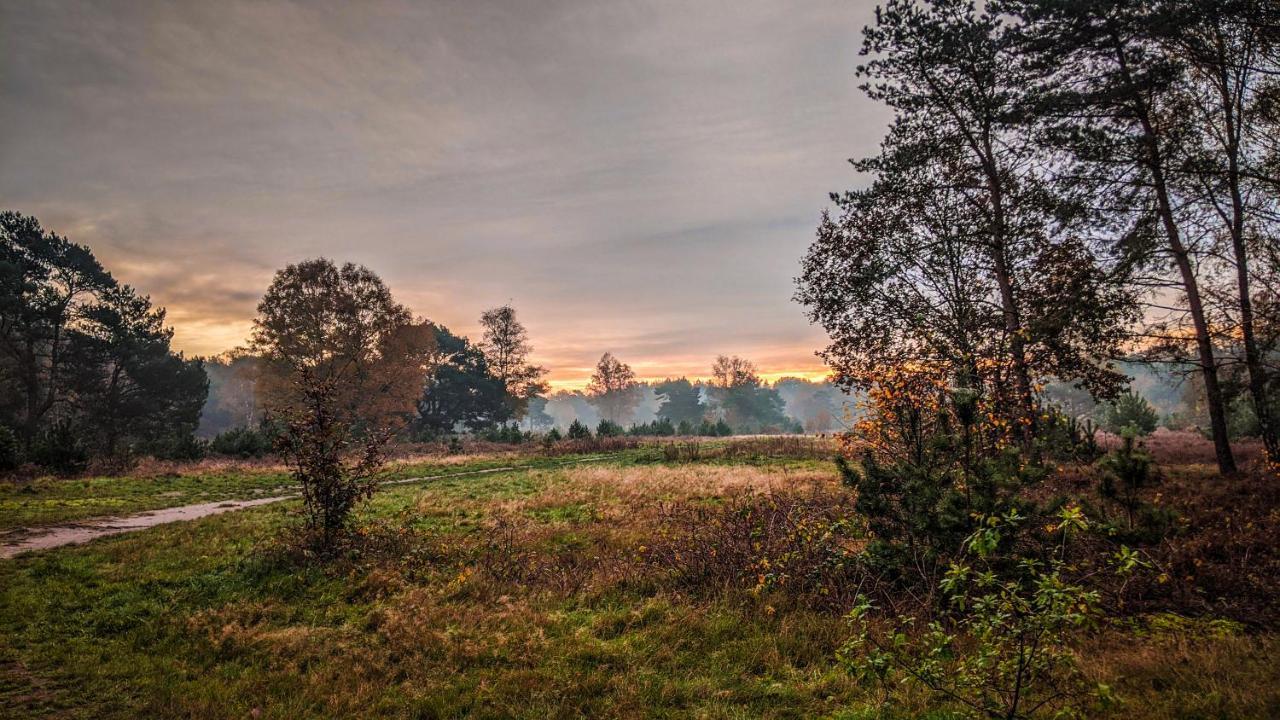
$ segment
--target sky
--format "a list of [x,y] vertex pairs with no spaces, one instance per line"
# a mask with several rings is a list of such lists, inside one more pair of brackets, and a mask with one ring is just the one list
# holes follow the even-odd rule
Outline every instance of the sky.
[[634,0],[440,0],[416,2],[88,2],[0,0],[0,207],[33,215],[47,228],[89,246],[113,274],[167,308],[176,347],[190,354],[213,354],[244,344],[260,297],[278,268],[316,255],[367,265],[417,314],[475,338],[483,309],[513,302],[554,387],[581,387],[602,352],[611,351],[644,378],[706,375],[717,353],[753,359],[765,377],[824,374],[816,352],[827,340],[791,298],[799,265],[830,194],[862,183],[846,159],[874,153],[888,121],[887,111],[862,97],[855,77],[861,28],[874,18],[871,0]]

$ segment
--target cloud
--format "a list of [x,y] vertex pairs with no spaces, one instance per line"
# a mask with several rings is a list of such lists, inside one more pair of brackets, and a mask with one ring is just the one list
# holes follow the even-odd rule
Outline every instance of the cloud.
[[802,3],[637,1],[471,2],[20,2],[0,0],[0,204],[36,215],[48,226],[94,248],[115,273],[170,308],[179,344],[193,353],[222,350],[244,331],[274,268],[316,254],[368,264],[417,312],[468,333],[483,308],[513,299],[530,328],[541,361],[563,375],[591,365],[605,348],[638,366],[672,369],[731,350],[805,365],[824,340],[790,299],[792,280],[828,192],[858,182],[843,158],[873,152],[888,117],[855,90],[858,31],[871,17],[873,3],[823,0]]

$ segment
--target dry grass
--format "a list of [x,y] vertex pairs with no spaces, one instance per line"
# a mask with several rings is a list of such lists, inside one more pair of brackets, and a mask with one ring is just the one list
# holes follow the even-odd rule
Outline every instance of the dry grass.
[[1109,632],[1090,639],[1080,648],[1081,666],[1092,681],[1109,684],[1122,701],[1109,715],[1120,718],[1280,718],[1280,640],[1274,635],[1250,636],[1233,633],[1210,632],[1193,624],[1173,632],[1152,633],[1120,631]]

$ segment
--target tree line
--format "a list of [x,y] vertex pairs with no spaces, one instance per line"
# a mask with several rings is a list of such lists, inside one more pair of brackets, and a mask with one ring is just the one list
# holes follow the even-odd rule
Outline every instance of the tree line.
[[1137,359],[1196,376],[1221,473],[1236,472],[1226,412],[1235,397],[1245,397],[1270,459],[1280,459],[1277,441],[1280,228],[1280,7],[1263,0],[1158,1],[1084,0],[1015,0],[977,4],[960,0],[890,0],[864,32],[863,90],[895,113],[877,154],[851,162],[870,178],[867,187],[831,196],[836,207],[824,215],[798,281],[797,298],[833,338],[824,355],[843,387],[872,389],[889,368],[941,374],[997,406],[1024,447],[1043,429],[1043,384],[1061,380],[1104,400],[1117,397],[1128,381],[1116,362]]
[[[605,352],[586,390],[549,395],[545,369],[531,362],[529,335],[510,304],[488,310],[480,318],[482,337],[477,343],[395,304],[382,281],[365,268],[316,260],[289,267],[291,287],[270,289],[259,307],[259,326],[248,347],[213,358],[188,358],[170,347],[173,331],[148,297],[116,281],[87,248],[43,228],[35,218],[7,211],[0,215],[0,463],[9,470],[24,461],[66,472],[83,471],[94,459],[116,464],[142,454],[178,459],[198,458],[206,449],[233,455],[262,455],[287,434],[282,416],[268,407],[284,375],[271,369],[272,361],[313,373],[321,358],[355,352],[354,345],[386,334],[421,350],[406,364],[367,369],[330,391],[346,396],[369,392],[364,382],[397,382],[395,437],[408,440],[434,440],[464,432],[494,439],[523,438],[519,425],[534,431],[561,431],[586,420],[602,434],[713,434],[802,431],[803,424],[787,414],[784,393],[810,429],[832,430],[840,413],[836,389],[789,378],[770,388],[749,361],[736,357],[717,358],[708,382],[671,379],[658,383],[638,382],[631,367]],[[346,287],[342,311],[380,319],[385,326],[346,338],[338,331],[360,327],[353,319],[334,316],[317,325],[296,327],[309,312],[320,323],[325,295]],[[413,387],[413,402],[402,406],[400,393]],[[285,291],[310,287],[315,291],[296,298]],[[651,404],[648,415],[637,411],[642,402]],[[263,351],[275,347],[275,360]],[[375,421],[386,414],[374,408]]]

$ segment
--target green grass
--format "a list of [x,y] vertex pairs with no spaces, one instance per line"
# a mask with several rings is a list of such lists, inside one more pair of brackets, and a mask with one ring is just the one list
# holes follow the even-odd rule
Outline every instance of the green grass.
[[0,481],[0,529],[43,525],[107,515],[117,515],[211,501],[283,494],[291,481],[285,472],[236,470],[232,471],[153,477],[97,477],[77,479],[40,478],[28,483]]
[[[0,531],[77,521],[95,517],[129,514],[189,504],[289,494],[292,481],[285,471],[245,467],[142,476],[94,477],[71,479],[44,477],[28,482],[0,481]],[[548,468],[590,459],[594,455],[550,457],[514,454],[510,456],[483,457],[445,462],[424,461],[392,464],[381,475],[385,480],[396,480],[420,476],[465,473],[501,467]],[[800,459],[749,453],[733,457],[722,457],[713,455],[729,445],[729,440],[704,441],[708,457],[700,462],[722,465],[746,465],[765,468],[799,470],[829,467],[828,460]],[[656,447],[644,447],[609,454],[610,458],[625,465],[643,465],[661,462],[661,454]]]
[[[625,592],[584,599],[531,596],[514,605],[507,599],[478,597],[450,571],[431,574],[386,596],[372,578],[293,568],[255,551],[290,524],[291,502],[29,556],[0,566],[0,666],[5,667],[0,707],[19,717],[57,712],[79,717],[177,716],[232,717],[260,708],[265,717],[388,714],[414,716],[548,717],[649,714],[681,718],[694,711],[725,718],[775,705],[774,717],[806,717],[836,709],[835,696],[847,697],[851,685],[825,661],[838,637],[839,619],[818,614],[793,616],[784,623],[730,606],[701,607],[660,595]],[[463,535],[476,531],[475,507],[537,494],[560,482],[557,470],[473,476],[385,490],[364,514],[366,520],[404,516],[413,507],[439,508],[435,518],[412,517],[443,532]],[[550,525],[572,524],[588,519],[576,509],[529,514]]]
[[[112,515],[121,515],[197,503],[291,494],[293,481],[285,471],[250,468],[151,476],[94,477],[75,479],[44,477],[28,482],[0,481],[0,531],[60,523]],[[550,467],[582,459],[573,457],[555,458],[533,456],[490,457],[446,463],[426,462],[400,463],[389,466],[380,476],[388,481],[422,476],[466,473],[508,466],[533,468]]]
[[[606,473],[537,461],[533,468],[387,487],[360,513],[362,526],[370,528],[369,554],[321,568],[288,562],[277,544],[297,524],[295,500],[0,561],[0,717],[140,718],[346,717],[617,718],[957,718],[911,691],[897,695],[892,709],[879,708],[879,693],[854,684],[833,659],[847,629],[839,615],[744,594],[695,599],[621,570],[582,590],[557,590],[553,578],[524,584],[492,580],[475,550],[499,519],[518,523],[517,549],[591,556],[604,544],[623,547],[648,542],[653,529],[643,488],[613,487],[609,473],[647,473],[644,457],[629,453],[605,463]],[[1160,619],[1143,631],[1097,638],[1089,656],[1127,702],[1110,714],[1131,718],[1266,717],[1278,709],[1274,636],[1250,638],[1227,632],[1187,641],[1188,629]],[[697,485],[734,474],[717,460],[713,465],[681,466],[670,472],[688,473],[689,498],[703,499],[719,490]],[[811,469],[805,462],[764,464],[779,476]]]

